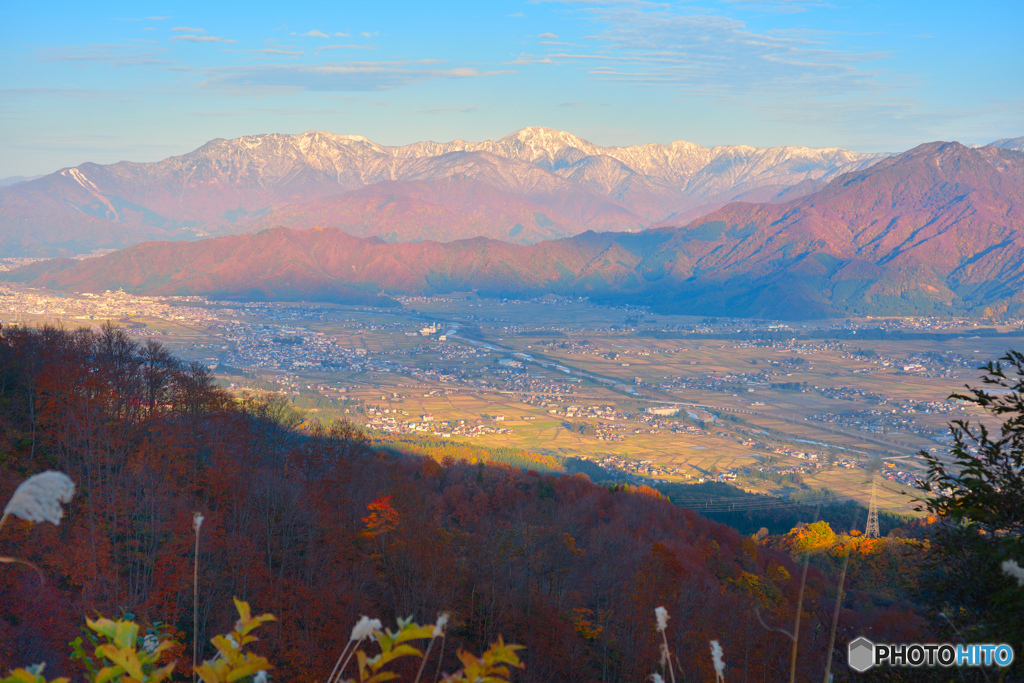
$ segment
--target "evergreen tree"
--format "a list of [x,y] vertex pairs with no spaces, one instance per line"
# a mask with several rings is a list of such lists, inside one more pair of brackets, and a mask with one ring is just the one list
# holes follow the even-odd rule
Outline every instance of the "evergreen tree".
[[954,443],[947,457],[921,452],[928,463],[928,474],[919,487],[930,494],[921,508],[939,518],[932,539],[931,581],[923,582],[928,600],[940,621],[952,626],[969,642],[1009,642],[1017,652],[1024,652],[1024,588],[1001,568],[1008,559],[1024,565],[1024,354],[1011,350],[999,360],[984,365],[983,388],[966,387],[966,393],[954,393],[950,398],[969,402],[985,410],[992,418],[985,421],[956,420],[949,425]]

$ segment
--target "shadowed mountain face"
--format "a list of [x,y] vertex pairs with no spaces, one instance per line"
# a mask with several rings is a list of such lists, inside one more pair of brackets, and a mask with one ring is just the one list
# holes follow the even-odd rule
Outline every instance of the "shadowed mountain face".
[[153,163],[86,164],[0,189],[0,255],[71,255],[99,248],[119,248],[150,239],[191,240],[218,235],[250,233],[269,227],[333,226],[355,235],[378,235],[389,241],[446,240],[483,236],[524,244],[596,230],[635,231],[668,218],[691,219],[739,197],[771,202],[806,194],[838,174],[865,167],[882,157],[836,149],[724,147],[705,148],[689,143],[602,148],[567,133],[543,128],[528,128],[496,141],[435,143],[425,142],[398,147],[381,146],[360,137],[314,132],[297,135],[265,135],[213,141],[188,154]]
[[[1022,311],[1024,300],[1024,153],[991,146],[972,150],[956,143],[930,143],[862,170],[838,177],[814,194],[779,204],[732,204],[684,227],[665,226],[636,233],[587,233],[528,246],[481,238],[454,241],[389,244],[377,238],[356,238],[335,229],[269,230],[255,235],[222,237],[197,243],[147,243],[89,261],[40,262],[5,276],[40,286],[89,290],[112,288],[158,294],[205,294],[217,296],[354,300],[378,294],[426,294],[469,290],[515,296],[549,293],[590,296],[598,300],[643,302],[663,311],[798,319],[848,314],[906,314],[940,312]],[[402,185],[425,196],[444,191],[432,185]]]

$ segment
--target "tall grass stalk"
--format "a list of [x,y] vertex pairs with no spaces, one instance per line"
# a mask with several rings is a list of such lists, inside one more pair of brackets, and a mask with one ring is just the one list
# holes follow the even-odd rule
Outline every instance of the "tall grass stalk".
[[346,644],[338,658],[330,674],[326,680],[326,683],[331,683],[335,677],[337,671],[349,649],[352,645],[354,641],[350,640]]
[[796,683],[796,670],[799,636],[800,625],[802,614],[802,607],[809,564],[810,554],[808,551],[805,555],[799,592],[797,606],[794,628],[792,634],[792,640],[793,644],[791,654],[790,683]]
[[342,679],[343,672],[347,666],[352,657],[355,653],[357,649],[354,645],[349,652],[346,658],[338,671],[336,681],[340,682]]
[[326,683],[332,683],[332,681],[340,681],[344,670],[360,643],[365,639],[372,636],[375,630],[379,630],[383,627],[379,620],[370,618],[363,615],[353,628],[350,639],[341,653]]
[[[830,683],[831,670],[833,658],[835,641],[837,631],[839,615],[842,603],[842,599],[850,557],[853,552],[852,546],[845,556],[837,589],[837,595],[831,627],[823,683]],[[856,529],[859,519],[859,514],[854,519],[852,527]]]
[[664,607],[660,606],[655,609],[657,627],[657,631],[661,634],[662,638],[661,652],[662,658],[661,664],[663,668],[667,662],[671,683],[676,683],[672,661],[671,652],[668,645],[666,633],[667,627],[667,623],[669,616],[667,611]]
[[[790,683],[796,683],[796,670],[802,608],[810,559],[810,548],[805,554],[801,580],[798,597],[797,609],[792,637],[793,644],[791,656]],[[820,514],[820,503],[816,508],[813,524],[817,522]]]
[[443,613],[438,616],[432,636],[427,648],[421,660],[414,683],[419,683],[421,677],[432,648],[434,642],[439,636],[443,638],[444,634],[444,630],[448,620],[448,613]]
[[443,661],[444,649],[446,641],[446,633],[442,633],[441,639],[441,645],[438,658],[437,667],[435,675],[434,683],[436,683],[440,678],[441,672],[441,668]]
[[195,533],[194,571],[193,582],[194,593],[193,600],[193,647],[192,680],[195,683],[196,679],[196,668],[198,665],[198,582],[200,530],[204,518],[201,513],[195,512],[193,518],[193,525]]

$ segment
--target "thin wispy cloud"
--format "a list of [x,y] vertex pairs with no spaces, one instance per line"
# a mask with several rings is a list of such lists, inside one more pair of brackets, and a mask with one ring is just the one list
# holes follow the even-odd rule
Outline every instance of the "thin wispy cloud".
[[170,16],[150,16],[145,18],[148,20],[157,21],[162,21],[171,18]]
[[869,65],[887,56],[880,53],[856,53],[830,48],[816,36],[806,36],[795,33],[782,35],[754,32],[738,19],[710,13],[680,14],[666,7],[615,2],[585,10],[600,29],[586,38],[591,49],[578,52],[564,50],[543,55],[521,54],[512,64],[538,63],[543,64],[574,62],[593,65],[587,68],[592,77],[606,82],[675,89],[690,95],[750,99],[764,98],[773,99],[795,96],[821,98],[879,90],[877,71]]
[[317,53],[328,50],[349,49],[357,49],[364,50],[375,49],[376,46],[363,44],[336,44],[334,45],[319,46],[315,48]]
[[721,0],[726,4],[741,6],[747,9],[768,13],[794,13],[803,12],[812,7],[821,7],[828,6],[828,2],[817,0]]
[[457,113],[472,113],[481,111],[482,107],[472,106],[451,106],[447,107],[440,107],[418,110],[417,113],[424,114]]
[[19,97],[71,98],[69,99],[112,101],[122,102],[133,101],[122,93],[109,90],[104,90],[69,88],[12,88],[10,89],[0,89],[0,99]]
[[206,30],[202,28],[187,27],[183,26],[180,26],[169,29],[173,32],[201,33],[206,33]]
[[333,34],[336,37],[342,37],[347,38],[351,37],[351,33],[337,32]]
[[216,36],[193,34],[181,34],[172,36],[170,39],[179,41],[199,43],[233,43],[238,42],[234,39],[223,38]]
[[154,66],[165,67],[170,66],[171,62],[164,58],[164,52],[158,49],[146,50],[139,50],[137,45],[97,44],[95,45],[42,48],[36,52],[35,60],[46,62],[97,63],[103,63],[118,67],[137,66]]
[[289,50],[277,48],[264,48],[260,49],[250,49],[244,50],[244,52],[265,55],[272,55],[296,57],[304,55],[306,53],[301,50]]
[[545,33],[541,33],[536,37],[543,39],[557,39],[560,37],[553,33],[547,32]]
[[386,90],[432,80],[477,78],[512,73],[508,71],[481,71],[473,67],[459,67],[446,69],[432,68],[439,60],[420,60],[415,62],[399,61],[365,62],[352,62],[341,64],[309,65],[274,65],[226,68],[214,71],[205,84],[210,87],[250,90],[277,88],[325,92],[353,92]]
[[328,38],[329,36],[323,32],[318,30],[311,30],[304,33],[298,34],[292,34],[297,35],[304,37],[313,37]]

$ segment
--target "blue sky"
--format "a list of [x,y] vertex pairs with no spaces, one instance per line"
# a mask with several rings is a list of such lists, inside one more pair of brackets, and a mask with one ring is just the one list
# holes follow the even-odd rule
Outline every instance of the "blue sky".
[[782,0],[700,0],[668,3],[616,1],[332,2],[17,3],[7,0],[0,25],[0,177],[39,174],[84,162],[151,161],[192,150],[212,138],[271,132],[297,133],[312,129],[362,135],[382,144],[498,138],[530,124],[560,128],[605,146],[686,140],[708,146],[719,144],[838,146],[863,151],[898,151],[938,138],[976,144],[1024,134],[1024,2],[870,2]]

